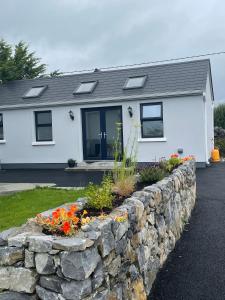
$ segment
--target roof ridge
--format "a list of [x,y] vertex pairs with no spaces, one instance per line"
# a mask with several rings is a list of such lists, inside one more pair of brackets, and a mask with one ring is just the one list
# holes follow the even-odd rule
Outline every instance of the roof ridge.
[[130,70],[145,69],[150,68],[165,67],[163,66],[173,65],[195,63],[206,61],[210,64],[210,59],[208,58],[206,59],[202,59],[186,61],[177,62],[169,63],[159,63],[152,65],[152,64],[140,66],[132,67],[120,67],[117,68],[113,66],[111,70],[109,66],[109,69],[99,68],[98,67],[99,71],[95,72],[94,73],[95,68],[93,68],[93,71],[87,72],[82,72],[77,71],[77,73],[73,74],[67,74],[54,77],[41,77],[30,79],[20,79],[7,82],[8,83],[6,83],[1,84],[5,86],[11,83],[18,82],[31,81],[48,80],[50,81],[56,79],[61,79],[67,77],[73,77],[81,75],[86,75],[96,73],[94,74],[103,73],[116,72]]

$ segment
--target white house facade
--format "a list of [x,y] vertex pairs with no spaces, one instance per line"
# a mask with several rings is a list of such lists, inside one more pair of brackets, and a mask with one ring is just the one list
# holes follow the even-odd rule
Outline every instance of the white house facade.
[[15,81],[0,85],[0,159],[2,168],[46,168],[64,167],[70,157],[78,162],[107,161],[113,160],[115,140],[117,136],[119,122],[121,125],[121,143],[125,148],[133,133],[137,130],[137,156],[138,162],[155,162],[164,157],[169,157],[172,153],[179,152],[181,156],[194,155],[198,163],[203,166],[209,163],[211,151],[214,147],[213,118],[213,91],[209,59],[188,62],[137,68],[107,71],[96,70],[96,72],[51,78]]

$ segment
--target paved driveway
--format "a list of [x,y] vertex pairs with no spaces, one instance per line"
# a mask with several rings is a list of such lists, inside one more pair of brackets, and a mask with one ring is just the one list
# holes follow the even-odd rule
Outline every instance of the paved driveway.
[[56,169],[58,170],[0,170],[0,183],[54,183],[58,186],[64,186],[62,187],[70,186],[77,187],[82,186],[86,186],[90,181],[96,183],[100,182],[104,173],[102,172],[88,172],[84,171],[78,172],[66,172],[63,170]]
[[148,299],[155,300],[225,300],[225,163],[220,163],[209,168],[197,170],[197,202],[190,221],[180,240],[178,241],[174,250],[170,255],[164,267],[158,275],[151,295]]

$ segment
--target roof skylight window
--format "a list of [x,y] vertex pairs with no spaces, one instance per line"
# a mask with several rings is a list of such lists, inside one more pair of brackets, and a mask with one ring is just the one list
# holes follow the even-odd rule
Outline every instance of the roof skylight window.
[[35,86],[37,87],[33,87],[27,91],[23,97],[24,98],[33,98],[38,97],[44,92],[47,87],[48,86]]
[[91,81],[87,82],[81,82],[79,86],[74,92],[74,94],[90,93],[92,93],[94,90],[97,84],[97,81]]
[[124,87],[122,88],[126,89],[129,89],[142,88],[144,85],[146,81],[147,77],[146,75],[142,76],[129,77],[125,83]]

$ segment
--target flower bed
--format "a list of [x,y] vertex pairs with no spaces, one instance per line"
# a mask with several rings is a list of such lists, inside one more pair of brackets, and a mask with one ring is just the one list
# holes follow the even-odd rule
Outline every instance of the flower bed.
[[[168,175],[176,168],[185,162],[193,159],[192,155],[181,159],[178,154],[172,154],[170,159],[161,161],[156,165],[149,167],[149,166],[139,170],[138,176],[135,172],[137,172],[135,165],[131,161],[127,169],[127,161],[123,168],[123,166],[116,167],[112,175],[108,175],[104,177],[101,185],[97,186],[91,183],[89,185],[87,189],[86,196],[85,206],[83,210],[78,209],[78,205],[74,204],[67,208],[58,208],[50,214],[52,216],[43,216],[42,214],[38,214],[35,220],[38,224],[42,226],[45,233],[50,234],[62,235],[69,236],[74,235],[81,226],[89,223],[97,219],[105,219],[110,212],[117,207],[123,204],[123,201],[135,191],[140,190],[146,186],[146,185],[155,183],[163,179],[167,175]],[[120,219],[124,219],[128,214],[116,216]]]
[[[134,192],[131,196],[125,199],[121,205],[113,209],[109,215],[102,215],[94,217],[88,216],[85,210],[87,206],[87,199],[83,198],[78,200],[73,206],[65,205],[55,210],[52,210],[42,213],[40,222],[29,222],[20,228],[8,230],[0,234],[0,292],[0,299],[34,299],[35,294],[40,299],[84,299],[88,300],[111,299],[146,299],[158,271],[175,245],[180,236],[185,224],[188,220],[195,203],[196,184],[195,175],[195,164],[194,160],[188,160],[173,170],[170,175],[153,185],[145,186],[142,190]],[[38,225],[47,220],[52,223],[49,229],[44,227],[48,232],[56,230],[54,235],[46,235],[43,231],[43,226]],[[59,236],[63,234],[73,236],[67,237]]]

